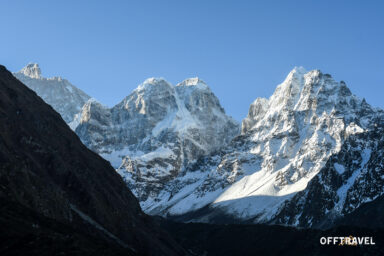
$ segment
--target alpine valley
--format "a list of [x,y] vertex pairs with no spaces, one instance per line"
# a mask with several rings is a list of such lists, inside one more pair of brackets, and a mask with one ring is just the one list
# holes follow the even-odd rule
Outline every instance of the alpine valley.
[[294,68],[269,99],[257,98],[251,105],[241,125],[227,115],[216,97],[205,82],[198,78],[187,79],[174,86],[161,78],[147,79],[119,103],[111,108],[104,106],[62,78],[43,78],[37,64],[30,64],[13,75],[33,90],[58,112],[86,146],[110,162],[139,201],[145,213],[184,222],[225,223],[257,223],[278,224],[311,228],[330,228],[354,215],[360,216],[360,221],[354,225],[368,225],[367,217],[384,227],[380,214],[361,215],[361,209],[379,212],[383,207],[384,179],[384,111],[371,106],[364,100],[354,95],[343,81],[337,82],[329,75],[318,70],[306,71],[303,67]]

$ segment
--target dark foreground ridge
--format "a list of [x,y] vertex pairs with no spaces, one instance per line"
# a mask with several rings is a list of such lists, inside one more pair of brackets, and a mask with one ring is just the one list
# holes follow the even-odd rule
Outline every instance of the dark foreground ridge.
[[165,232],[156,225],[151,218],[142,212],[138,202],[109,163],[85,147],[57,113],[39,97],[15,78],[5,67],[0,66],[0,208],[0,222],[1,228],[0,255],[114,255],[121,253],[128,255],[185,255],[184,250]]

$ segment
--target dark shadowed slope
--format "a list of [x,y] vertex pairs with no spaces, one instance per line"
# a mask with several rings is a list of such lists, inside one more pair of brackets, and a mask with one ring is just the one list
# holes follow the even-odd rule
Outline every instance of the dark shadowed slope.
[[375,228],[384,228],[384,196],[381,196],[374,200],[374,201],[363,204],[360,208],[340,219],[335,223],[338,225],[352,225],[364,227]]
[[[306,229],[298,229],[294,227],[287,227],[274,225],[256,224],[251,225],[239,224],[233,224],[221,225],[197,223],[180,223],[162,220],[160,217],[158,221],[169,231],[179,243],[189,250],[194,255],[219,256],[235,256],[239,255],[243,256],[266,255],[286,256],[290,255],[295,256],[301,255],[306,256],[310,255],[317,256],[328,256],[333,255],[338,256],[345,255],[352,256],[365,255],[369,256],[384,255],[384,234],[383,229],[370,229],[361,227],[345,226],[339,226],[328,230]],[[333,245],[320,245],[320,237],[351,236],[359,237],[372,237],[376,245],[340,246],[339,243]]]
[[[18,81],[5,67],[0,66],[0,197],[2,203],[0,224],[8,223],[8,226],[2,225],[2,240],[1,254],[11,254],[10,244],[17,244],[18,250],[24,246],[39,247],[38,243],[33,244],[36,229],[40,230],[38,241],[49,247],[56,247],[61,242],[71,244],[70,239],[78,240],[77,248],[90,246],[90,250],[95,250],[96,245],[103,247],[98,240],[127,252],[127,254],[170,255],[184,255],[183,250],[147,216],[142,212],[136,199],[109,163],[85,147],[57,113],[31,90]],[[29,231],[30,237],[24,241],[20,238]],[[8,237],[5,228],[9,231],[9,242],[3,242]],[[19,236],[15,229],[20,230]],[[106,254],[99,250],[99,254]],[[33,253],[32,249],[27,251]]]

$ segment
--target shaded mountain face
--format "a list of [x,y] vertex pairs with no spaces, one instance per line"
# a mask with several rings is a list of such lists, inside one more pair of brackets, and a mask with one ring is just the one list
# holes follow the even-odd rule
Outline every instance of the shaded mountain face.
[[[279,225],[254,224],[250,225],[244,224],[233,224],[221,225],[198,223],[180,223],[160,220],[161,225],[172,234],[177,241],[195,255],[222,256],[232,256],[243,255],[247,256],[262,255],[294,256],[299,255],[337,256],[342,255],[382,255],[384,252],[384,229],[372,229],[349,226],[342,226],[324,230],[287,227]],[[340,246],[339,243],[327,245],[320,245],[320,237],[345,237],[351,235],[358,237],[371,237],[376,245],[360,246]]]
[[242,221],[260,223],[275,223],[309,227],[317,226],[324,222],[332,223],[332,220],[351,212],[365,202],[369,201],[382,194],[382,166],[380,152],[383,111],[371,108],[365,101],[354,96],[343,82],[337,83],[328,75],[316,70],[308,72],[301,68],[295,68],[269,99],[258,99],[250,106],[249,113],[242,123],[242,133],[218,153],[202,159],[187,168],[186,174],[169,183],[161,201],[152,203],[152,207],[148,212],[152,214],[159,214],[184,221],[223,222]]
[[[148,255],[184,255],[183,251],[167,234],[163,232],[141,211],[138,201],[128,189],[126,185],[109,163],[96,154],[86,148],[79,139],[68,127],[60,116],[35,93],[26,87],[1,65],[0,67],[0,197],[3,202],[9,202],[7,207],[1,207],[1,221],[7,218],[11,221],[6,223],[16,223],[15,229],[25,232],[37,227],[29,223],[31,213],[36,215],[36,222],[44,226],[39,234],[53,240],[57,238],[57,225],[61,225],[69,230],[67,234],[63,231],[62,237],[67,238],[81,230],[84,235],[79,235],[85,244],[92,244],[92,241],[101,240],[123,249],[129,254]],[[15,213],[13,219],[9,217],[11,213]],[[19,241],[20,246],[26,245]]]
[[72,123],[75,117],[81,110],[86,101],[90,99],[88,95],[73,85],[67,80],[60,77],[45,78],[41,75],[41,71],[39,65],[35,63],[30,63],[18,72],[13,73],[15,77],[34,91],[47,103],[53,107],[60,114],[67,124],[73,127]]
[[205,83],[197,78],[188,79],[174,86],[163,79],[152,78],[147,80],[121,102],[112,108],[107,108],[95,101],[88,101],[83,108],[78,125],[75,131],[88,147],[110,161],[122,176],[132,191],[139,199],[143,208],[147,211],[152,206],[154,201],[162,200],[165,187],[178,177],[184,175],[186,166],[203,156],[208,155],[229,143],[232,138],[240,133],[239,125],[231,118],[226,115],[218,100]]

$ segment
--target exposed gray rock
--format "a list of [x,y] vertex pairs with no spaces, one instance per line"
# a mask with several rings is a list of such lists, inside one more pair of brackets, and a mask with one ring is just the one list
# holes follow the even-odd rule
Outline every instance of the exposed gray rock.
[[83,108],[76,131],[79,136],[88,147],[110,161],[122,176],[140,201],[154,201],[159,200],[159,195],[169,183],[184,172],[187,165],[192,163],[201,157],[208,155],[230,142],[232,138],[239,134],[239,125],[231,118],[226,115],[218,100],[205,83],[197,78],[188,79],[174,86],[163,79],[152,78],[147,80],[136,89],[121,102],[112,108],[105,107],[93,100],[86,103]]
[[91,97],[73,85],[67,80],[60,77],[45,78],[41,75],[41,71],[39,65],[35,63],[30,63],[20,71],[13,74],[15,77],[34,91],[47,103],[53,107],[60,114],[67,124],[69,124],[75,119],[75,115],[79,113],[84,104]]

